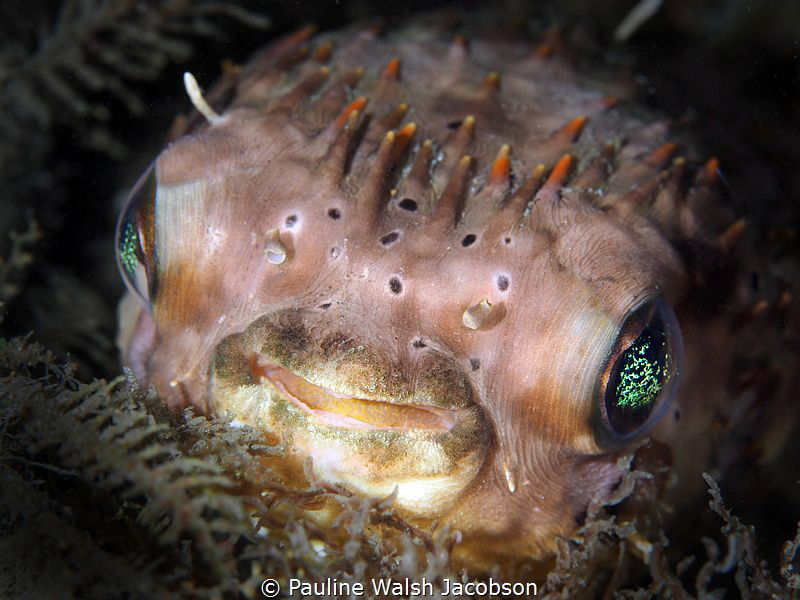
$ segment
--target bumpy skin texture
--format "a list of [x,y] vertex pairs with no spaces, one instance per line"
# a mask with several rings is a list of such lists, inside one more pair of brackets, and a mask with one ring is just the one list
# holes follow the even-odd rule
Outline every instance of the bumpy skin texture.
[[[734,288],[714,280],[739,229],[722,207],[716,191],[716,164],[694,165],[682,158],[690,149],[672,143],[666,123],[642,120],[609,97],[609,85],[592,82],[550,46],[509,38],[456,37],[438,24],[381,32],[364,27],[316,37],[304,30],[268,48],[239,73],[229,73],[209,97],[223,118],[177,140],[160,155],[146,185],[134,195],[129,212],[139,232],[133,248],[146,274],[147,308],[124,309],[122,344],[127,362],[175,407],[190,405],[215,414],[233,413],[239,421],[277,435],[289,451],[275,466],[291,485],[300,485],[309,459],[314,478],[380,497],[397,489],[396,507],[412,524],[447,523],[464,534],[456,555],[467,565],[483,568],[514,558],[544,559],[554,552],[554,536],[570,534],[590,500],[608,493],[619,481],[618,457],[648,433],[670,448],[681,496],[686,495],[709,460],[711,414],[726,402],[731,363],[730,307],[720,303]],[[680,334],[670,332],[672,369],[680,369],[680,388],[671,405],[666,397],[633,435],[616,435],[603,414],[603,379],[629,316],[641,307],[655,306],[667,320],[675,307],[688,358],[680,368]]]

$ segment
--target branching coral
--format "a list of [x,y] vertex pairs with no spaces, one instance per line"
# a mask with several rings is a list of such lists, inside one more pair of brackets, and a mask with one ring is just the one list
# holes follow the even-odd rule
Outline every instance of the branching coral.
[[[716,573],[726,573],[735,569],[735,582],[743,598],[755,594],[761,597],[780,597],[784,590],[783,586],[773,578],[764,560],[758,554],[755,527],[745,524],[725,506],[719,487],[714,479],[708,475],[704,475],[711,498],[709,505],[713,511],[723,519],[722,533],[727,537],[727,553],[720,560],[718,547],[714,541],[704,537],[704,541],[709,557],[707,563],[701,568],[696,580],[696,586],[701,596],[712,594],[716,591],[707,589],[711,576]],[[797,575],[791,576],[796,569],[793,565],[797,541],[800,537],[800,528],[794,541],[790,541],[785,544],[780,567],[782,577],[786,580],[786,591],[799,589]]]
[[[173,561],[188,570],[196,560],[219,577],[225,571],[226,552],[218,540],[244,534],[245,510],[243,501],[223,492],[234,485],[212,461],[186,456],[178,448],[167,424],[157,422],[140,399],[119,389],[120,381],[83,384],[74,379],[70,367],[55,364],[51,356],[37,346],[16,338],[0,347],[0,367],[4,371],[3,384],[2,426],[5,434],[2,450],[5,477],[27,488],[38,489],[44,503],[40,510],[49,505],[70,525],[93,516],[71,505],[71,495],[84,493],[91,504],[111,520],[102,532],[101,518],[87,529],[100,528],[97,544],[115,548],[127,558],[118,564],[124,574],[130,560],[150,545],[173,546]],[[20,508],[14,486],[6,486],[5,505],[11,515],[37,510],[28,504]],[[50,476],[49,486],[23,474],[34,470]],[[181,540],[191,540],[191,553],[181,556]],[[118,528],[124,529],[124,541],[113,539]],[[49,488],[47,503],[42,495]]]

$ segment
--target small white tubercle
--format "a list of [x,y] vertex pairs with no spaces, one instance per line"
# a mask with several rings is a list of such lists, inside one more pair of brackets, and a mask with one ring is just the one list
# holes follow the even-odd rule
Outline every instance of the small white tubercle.
[[202,92],[196,79],[190,72],[184,72],[183,79],[184,84],[187,94],[196,110],[202,114],[211,125],[218,124],[225,119],[215,111],[208,103],[203,96]]
[[478,329],[489,321],[493,307],[486,297],[484,299],[466,309],[462,316],[462,321],[465,327],[472,329]]
[[508,467],[504,467],[504,473],[507,484],[508,489],[510,493],[514,493],[516,489],[516,480],[512,471]]
[[267,231],[267,242],[265,248],[266,257],[268,262],[275,265],[280,265],[286,260],[287,256],[286,248],[280,240],[278,228]]

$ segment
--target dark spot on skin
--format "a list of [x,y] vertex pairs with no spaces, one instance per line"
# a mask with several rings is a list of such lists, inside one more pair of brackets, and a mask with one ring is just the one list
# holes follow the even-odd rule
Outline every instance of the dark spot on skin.
[[461,126],[462,122],[461,120],[456,120],[448,123],[447,126],[448,129],[455,130],[459,128]]
[[497,286],[500,291],[506,291],[509,286],[509,281],[508,277],[504,275],[497,276]]
[[417,210],[418,205],[416,201],[410,198],[405,198],[399,202],[399,206],[403,209],[412,212]]
[[331,303],[329,302],[327,302],[320,305],[320,308],[324,309],[328,309],[331,305]]
[[504,243],[508,245],[509,244],[510,244],[512,240],[511,239],[510,237],[506,237],[504,240]]
[[394,231],[385,235],[380,239],[380,243],[385,246],[387,246],[395,242],[399,237],[399,232]]
[[475,234],[468,234],[463,238],[461,243],[463,247],[467,247],[471,245],[475,242],[477,238]]
[[328,216],[332,219],[334,220],[338,220],[341,216],[341,212],[336,208],[330,208],[327,212]]
[[297,220],[297,216],[293,214],[294,215],[289,215],[285,220],[285,225],[287,228],[291,228],[296,224]]
[[674,415],[674,419],[676,422],[680,420],[681,416],[681,413],[679,409],[676,409]]
[[415,339],[412,344],[414,348],[424,348],[428,345],[420,339]]
[[396,277],[392,277],[389,281],[389,288],[393,294],[401,294],[403,287],[401,281]]
[[470,362],[470,366],[472,370],[473,371],[477,371],[480,367],[480,360],[476,358],[471,358],[469,362]]

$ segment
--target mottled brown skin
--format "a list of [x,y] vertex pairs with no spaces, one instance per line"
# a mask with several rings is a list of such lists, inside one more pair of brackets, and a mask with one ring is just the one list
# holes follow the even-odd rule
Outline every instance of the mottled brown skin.
[[[610,87],[574,70],[565,58],[520,40],[454,39],[434,26],[379,33],[364,28],[312,38],[306,30],[268,48],[239,73],[230,74],[210,98],[232,97],[217,124],[199,126],[166,149],[156,160],[151,310],[123,310],[125,360],[176,408],[191,405],[215,414],[233,413],[239,422],[276,434],[290,451],[280,466],[289,484],[302,482],[302,464],[311,456],[315,477],[379,497],[399,489],[395,506],[412,524],[447,523],[464,534],[456,558],[477,569],[519,558],[545,559],[554,552],[554,536],[570,534],[590,500],[610,492],[621,478],[617,458],[649,433],[672,451],[674,497],[686,496],[711,458],[710,417],[726,402],[732,360],[729,321],[736,308],[717,302],[713,310],[697,309],[699,300],[728,297],[735,286],[720,286],[710,273],[723,268],[735,230],[717,195],[715,162],[700,166],[682,158],[690,148],[673,145],[666,123],[641,120],[608,97]],[[623,443],[609,441],[597,412],[597,382],[623,322],[636,308],[661,297],[677,311],[686,349],[679,393],[659,421]],[[357,399],[425,407],[454,418],[453,427],[359,428],[318,418],[262,377],[272,366],[276,364],[317,385]],[[464,325],[464,311],[486,299],[491,308],[474,329]],[[265,249],[276,242],[286,253],[280,265],[269,261]]]

